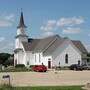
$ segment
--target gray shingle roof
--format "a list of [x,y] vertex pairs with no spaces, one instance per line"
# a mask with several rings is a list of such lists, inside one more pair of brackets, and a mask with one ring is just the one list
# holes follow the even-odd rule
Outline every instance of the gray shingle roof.
[[[48,38],[38,39],[34,39],[30,38],[29,41],[30,42],[22,42],[22,43],[24,47],[25,51],[30,51],[37,52],[42,51],[44,55],[48,55],[52,53],[56,50],[56,48],[60,46],[67,38],[62,38],[57,35],[53,35],[55,36],[46,37]],[[87,53],[87,51],[83,44],[79,41],[70,41],[83,53]]]
[[29,42],[22,42],[23,46],[26,52],[27,51],[33,51],[35,47],[36,47],[40,40],[41,39],[31,39],[30,37]]
[[73,44],[83,53],[88,53],[88,52],[84,46],[81,42],[82,41],[73,41],[72,39]]
[[67,38],[59,38],[61,39],[57,39],[54,43],[51,43],[53,44],[49,46],[43,53],[45,55],[49,55],[55,51],[66,39]]
[[52,41],[56,38],[61,38],[57,35],[53,35],[55,36],[51,36],[46,38],[41,39],[37,46],[35,47],[34,51],[42,51],[47,47],[49,46],[47,45],[51,45],[49,44],[53,42]]

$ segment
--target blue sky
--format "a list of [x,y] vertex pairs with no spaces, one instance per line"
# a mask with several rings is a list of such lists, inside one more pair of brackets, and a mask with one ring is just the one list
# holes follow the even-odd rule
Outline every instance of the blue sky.
[[21,10],[21,8],[23,8],[24,20],[25,23],[27,27],[27,34],[29,37],[38,38],[46,37],[51,35],[58,34],[62,37],[68,37],[72,40],[80,40],[84,45],[87,49],[89,52],[90,50],[90,0],[0,0],[0,53],[2,52],[13,53],[14,47],[15,38],[17,30],[16,26],[17,27],[19,22]]

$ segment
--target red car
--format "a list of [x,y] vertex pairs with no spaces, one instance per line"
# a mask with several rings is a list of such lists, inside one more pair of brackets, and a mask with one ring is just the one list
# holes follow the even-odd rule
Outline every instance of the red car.
[[33,71],[40,72],[46,72],[47,71],[47,67],[44,65],[35,65],[33,69]]

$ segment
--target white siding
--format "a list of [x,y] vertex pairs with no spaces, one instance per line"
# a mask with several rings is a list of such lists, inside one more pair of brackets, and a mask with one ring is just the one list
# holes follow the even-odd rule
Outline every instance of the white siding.
[[42,54],[41,52],[37,52],[39,53],[34,53],[34,65],[41,65],[43,63],[43,59]]
[[43,62],[43,66],[44,65],[48,67],[48,62],[50,58],[51,64],[52,67],[52,60],[51,56],[44,56],[43,57],[42,52],[37,52],[39,53],[34,53],[34,65],[42,65]]
[[[68,66],[72,64],[78,64],[78,61],[82,62],[81,61],[81,54],[79,50],[78,52],[78,49],[68,40],[66,41],[59,47],[54,51],[56,52],[53,52],[52,56],[53,62],[53,66],[57,65],[58,67],[59,65],[59,61],[60,63],[60,65],[63,66]],[[65,63],[65,55],[68,54],[68,63]]]
[[22,47],[22,42],[27,42],[28,38],[27,40],[27,37],[18,37],[20,38],[16,38],[15,41],[15,48],[22,48],[23,46]]
[[17,60],[17,64],[24,64],[23,59],[23,52],[24,51],[20,50],[15,54],[14,55],[14,63],[16,59]]
[[43,59],[43,64],[47,66],[48,68],[48,62],[50,58],[51,64],[52,67],[52,57],[50,56],[44,56]]
[[17,31],[17,35],[25,35],[26,33],[26,29],[24,28],[18,28]]
[[[25,52],[26,56],[24,62],[25,60],[25,64],[28,68],[28,66],[33,65],[33,59],[34,55],[31,53],[33,52],[27,51]],[[27,65],[27,61],[29,61],[29,65]]]

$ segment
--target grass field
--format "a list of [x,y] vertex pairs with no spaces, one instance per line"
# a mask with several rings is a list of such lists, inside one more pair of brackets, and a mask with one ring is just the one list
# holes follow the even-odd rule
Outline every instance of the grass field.
[[2,73],[3,72],[28,72],[33,71],[32,68],[20,68],[12,69],[6,68],[5,70],[1,70],[0,72]]
[[39,87],[14,87],[8,88],[10,87],[3,85],[5,86],[1,86],[0,89],[1,90],[83,90],[82,87],[83,86],[47,86],[43,87],[45,86]]

